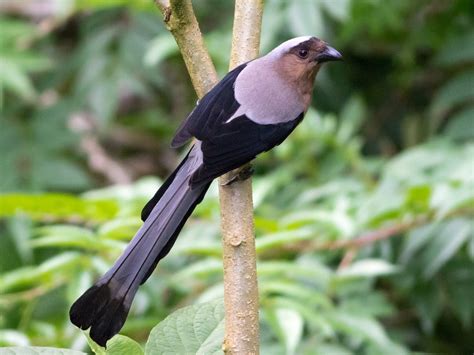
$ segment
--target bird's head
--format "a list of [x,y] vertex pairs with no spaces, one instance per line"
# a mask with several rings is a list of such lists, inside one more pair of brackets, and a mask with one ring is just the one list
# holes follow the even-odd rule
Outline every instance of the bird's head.
[[315,37],[309,36],[304,36],[291,39],[281,44],[269,53],[267,56],[277,63],[283,71],[296,77],[306,76],[309,75],[313,78],[323,63],[331,61],[337,61],[342,60],[342,55],[335,49],[331,47],[325,42]]

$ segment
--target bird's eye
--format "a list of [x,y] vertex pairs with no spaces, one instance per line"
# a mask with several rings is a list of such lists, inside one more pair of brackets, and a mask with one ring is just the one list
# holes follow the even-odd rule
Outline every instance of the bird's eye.
[[299,57],[304,59],[307,58],[307,57],[309,53],[307,49],[299,49],[298,54]]

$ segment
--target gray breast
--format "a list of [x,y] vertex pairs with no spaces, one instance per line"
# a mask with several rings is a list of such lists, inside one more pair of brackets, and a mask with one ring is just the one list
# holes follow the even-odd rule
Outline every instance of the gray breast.
[[228,122],[237,117],[244,115],[255,122],[261,124],[272,124],[288,122],[298,117],[304,110],[304,104],[301,96],[295,88],[285,82],[277,73],[271,63],[265,62],[263,57],[249,63],[236,79],[234,89],[235,97],[240,106],[233,116],[229,118]]

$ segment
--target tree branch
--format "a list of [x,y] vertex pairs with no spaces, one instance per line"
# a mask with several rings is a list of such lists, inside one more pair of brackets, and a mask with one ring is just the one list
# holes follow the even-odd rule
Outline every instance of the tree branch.
[[[425,213],[417,216],[408,221],[397,223],[379,228],[375,230],[369,231],[353,238],[345,240],[339,240],[320,243],[307,243],[301,248],[297,248],[297,250],[303,249],[306,251],[331,250],[347,249],[348,254],[352,250],[357,250],[368,245],[402,234],[411,230],[427,224],[436,221],[436,217],[434,213]],[[450,218],[466,216],[471,216],[474,212],[471,208],[464,208],[462,207],[444,216],[444,217],[440,222]],[[295,248],[291,248],[291,250],[295,250]]]
[[194,14],[191,0],[157,0],[155,2],[163,14],[165,24],[174,37],[180,50],[191,79],[194,88],[199,98],[205,95],[218,81],[218,76],[207,49],[204,42],[197,20]]
[[[228,354],[259,354],[259,319],[258,314],[259,304],[254,231],[253,216],[252,187],[250,178],[235,181],[230,184],[225,183],[233,180],[239,174],[234,171],[222,176],[219,180],[219,185],[223,241],[224,283],[225,317],[225,327],[224,352]],[[263,9],[263,0],[237,0],[235,7],[232,48],[230,64],[231,69],[258,56],[260,41],[260,33]]]
[[332,250],[348,248],[351,249],[357,249],[381,240],[387,239],[391,237],[424,224],[428,221],[428,217],[424,216],[420,216],[411,221],[384,227],[361,235],[355,238],[347,240],[341,240],[318,244],[314,246],[313,250]]
[[86,114],[77,113],[70,117],[68,124],[71,131],[79,133],[81,135],[80,144],[81,149],[86,155],[89,167],[94,171],[102,175],[110,182],[116,184],[128,184],[132,182],[132,176],[125,167],[119,161],[112,158],[107,152],[101,144],[99,140],[98,135],[94,126],[94,120]]
[[[220,179],[220,195],[223,241],[225,312],[226,325],[225,332],[224,351],[229,354],[258,354],[259,349],[258,297],[255,244],[253,230],[253,213],[251,183],[249,179],[225,185],[221,182],[232,180],[236,176],[230,173]],[[196,92],[200,98],[211,89],[218,81],[216,72],[204,43],[190,0],[156,0],[155,2],[163,14],[165,24],[174,37],[180,49]],[[241,63],[255,58],[258,54],[263,6],[263,0],[236,0],[233,40],[230,68],[234,67]]]

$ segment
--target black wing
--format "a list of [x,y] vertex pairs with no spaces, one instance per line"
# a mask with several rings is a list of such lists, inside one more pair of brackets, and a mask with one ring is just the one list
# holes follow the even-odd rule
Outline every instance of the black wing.
[[172,142],[172,147],[178,147],[187,142],[190,138],[195,137],[202,142],[201,147],[203,154],[203,164],[193,175],[190,181],[192,187],[207,183],[215,178],[252,160],[260,153],[268,150],[281,143],[294,129],[303,118],[304,112],[298,112],[285,123],[264,125],[256,123],[244,115],[234,118],[230,122],[226,123],[229,118],[233,115],[240,106],[234,96],[234,83],[239,74],[247,64],[243,64],[230,72],[206,95],[202,99],[178,130]]
[[234,96],[234,83],[240,72],[246,67],[247,63],[244,63],[231,71],[213,88],[200,100],[198,104],[178,129],[172,141],[171,146],[175,148],[182,146],[193,137],[203,141],[213,131],[213,127],[218,123],[224,122],[233,115],[240,105],[239,105]]
[[282,143],[287,137],[302,120],[304,113],[300,113],[294,120],[285,123],[264,125],[256,123],[244,116],[237,117],[230,122],[216,126],[212,133],[212,138],[202,141],[201,149],[203,153],[203,164],[193,175],[190,181],[192,186],[200,186],[217,177],[227,172],[237,168],[253,160],[257,155],[274,147]]

